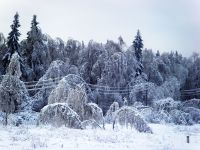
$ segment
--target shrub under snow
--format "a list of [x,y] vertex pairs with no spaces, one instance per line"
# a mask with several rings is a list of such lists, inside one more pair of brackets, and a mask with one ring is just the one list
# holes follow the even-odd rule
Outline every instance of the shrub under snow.
[[200,123],[200,109],[193,107],[184,107],[180,109],[182,109],[182,111],[183,111],[190,114],[192,118],[193,121],[197,123]]
[[115,113],[119,108],[119,103],[117,102],[113,102],[110,107],[106,114],[105,119],[106,122],[108,123],[112,123],[114,119]]
[[74,128],[79,129],[83,128],[81,126],[80,116],[74,111],[65,103],[57,103],[53,104],[50,104],[44,107],[41,111],[39,120],[39,124],[43,124],[47,125],[49,124],[55,126],[60,126],[64,125],[70,128]]
[[186,101],[182,103],[182,106],[185,107],[194,107],[200,109],[200,99],[193,99]]
[[81,78],[74,75],[68,75],[61,80],[58,85],[50,94],[48,101],[49,104],[58,103],[67,103],[71,109],[73,109],[81,118],[82,121],[84,117],[84,106],[87,102],[87,95],[85,90],[85,86]]
[[132,128],[133,127],[140,132],[143,132],[152,133],[152,130],[151,129],[144,120],[134,108],[126,106],[123,106],[123,107],[116,111],[114,121],[113,128],[114,126],[114,124],[119,123],[120,125],[124,125],[128,127],[129,124]]
[[12,113],[16,111],[27,110],[29,110],[30,105],[29,103],[31,100],[29,96],[25,86],[23,82],[18,79],[17,77],[13,76],[6,76],[8,75],[4,76],[2,81],[0,85],[0,111],[5,111],[9,113]]
[[103,112],[101,108],[100,107],[99,108],[97,104],[93,103],[87,103],[89,104],[85,104],[84,107],[84,120],[88,120],[92,119],[96,121],[98,124],[102,124],[103,122]]

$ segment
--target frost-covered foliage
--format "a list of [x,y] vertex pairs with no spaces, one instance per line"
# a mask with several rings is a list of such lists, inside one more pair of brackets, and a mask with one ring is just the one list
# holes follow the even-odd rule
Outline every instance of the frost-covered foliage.
[[179,101],[175,101],[171,98],[165,98],[167,99],[162,99],[154,102],[154,104],[153,104],[155,109],[159,111],[161,110],[165,110],[169,112],[170,111],[174,109],[179,108],[177,107],[181,104],[180,103]]
[[87,103],[89,104],[85,104],[84,107],[84,120],[95,120],[95,122],[99,124],[103,124],[104,123],[103,112],[101,108],[100,107],[99,108],[97,104],[93,103]]
[[18,53],[19,52],[15,52],[12,56],[10,60],[10,62],[7,69],[7,75],[10,75],[20,78],[22,74],[20,66],[21,65],[20,62],[20,57]]
[[44,107],[41,111],[39,120],[39,124],[43,124],[48,125],[58,126],[58,127],[63,125],[67,127],[72,128],[80,129],[82,128],[81,125],[80,116],[74,111],[65,103],[53,103],[55,104],[50,104]]
[[192,107],[200,109],[200,99],[193,99],[186,101],[181,104],[183,108],[184,107]]
[[21,125],[36,125],[38,124],[39,114],[39,113],[28,111],[24,111],[20,112],[11,114],[8,115],[7,122],[8,125],[20,126]]
[[0,125],[6,125],[6,118],[7,114],[4,112],[0,111]]
[[[68,64],[63,62],[64,61],[57,60],[55,61],[53,61],[48,69],[44,75],[39,80],[36,84],[36,85],[32,87],[32,86],[29,88],[38,88],[41,90],[36,90],[37,94],[36,92],[34,96],[33,106],[33,110],[39,112],[42,108],[43,107],[48,104],[48,98],[53,88],[53,87],[57,85],[59,81],[62,77],[67,75],[68,74],[68,70],[69,66]],[[46,88],[46,87],[50,87],[51,88]]]
[[0,47],[2,47],[5,43],[6,41],[4,36],[3,33],[0,33]]
[[85,89],[85,84],[83,80],[79,77],[75,75],[69,75],[60,80],[60,81],[56,88],[51,92],[49,97],[48,100],[48,104],[57,103],[59,102],[66,103],[68,104],[70,108],[71,108],[80,115],[81,119],[85,118],[84,117],[84,106],[87,102],[87,95]]
[[84,120],[81,124],[83,129],[90,129],[103,128],[93,119],[89,119],[91,120]]
[[113,102],[110,106],[110,107],[106,113],[105,117],[105,121],[108,123],[112,123],[114,119],[115,113],[119,108],[119,103],[117,102]]
[[180,110],[175,109],[171,111],[170,110],[170,114],[172,118],[173,123],[178,124],[188,125],[192,125],[193,124],[193,120],[196,121],[192,118],[193,114],[189,113],[185,112],[187,111],[184,112]]
[[162,93],[163,93],[164,97],[164,98],[171,97],[177,100],[181,99],[180,98],[180,82],[175,78],[170,78],[164,82],[160,87],[159,92]]
[[4,76],[0,85],[0,110],[3,111],[10,113],[11,113],[22,110],[28,109],[28,110],[30,109],[30,105],[29,104],[30,100],[29,95],[23,82],[18,79],[17,77],[13,76],[6,76],[8,75]]
[[191,115],[193,121],[197,123],[200,123],[200,109],[198,109],[194,107],[185,107],[181,108],[181,110]]
[[144,118],[147,122],[156,123],[170,123],[179,124],[190,125],[196,122],[193,118],[193,114],[183,110],[179,101],[175,101],[171,98],[166,98],[168,99],[162,99],[154,102],[153,106],[151,107],[146,107],[140,104],[138,107],[136,107],[139,112]]
[[156,91],[158,90],[158,88],[155,84],[150,82],[148,82],[144,83],[136,84],[131,90],[131,92],[129,96],[130,97],[129,102],[130,105],[134,104],[136,101],[139,102],[143,103],[145,105],[149,105],[151,104],[153,100],[155,100],[159,99],[163,97],[160,92]]
[[123,106],[123,107],[116,111],[115,114],[113,126],[114,128],[114,125],[118,123],[123,126],[125,125],[127,128],[130,124],[131,127],[133,127],[140,132],[152,133],[152,130],[151,129],[144,120],[139,114],[136,109],[132,108],[134,107]]

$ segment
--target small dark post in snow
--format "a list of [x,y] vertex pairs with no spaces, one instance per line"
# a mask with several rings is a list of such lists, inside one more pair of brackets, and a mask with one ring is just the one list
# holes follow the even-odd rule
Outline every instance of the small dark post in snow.
[[187,138],[187,143],[191,142],[189,140],[189,136],[185,137]]

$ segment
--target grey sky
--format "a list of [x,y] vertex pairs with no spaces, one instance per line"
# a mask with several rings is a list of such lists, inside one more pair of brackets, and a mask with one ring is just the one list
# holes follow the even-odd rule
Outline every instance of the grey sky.
[[3,32],[6,37],[9,31],[10,33],[10,24],[12,23],[15,12],[18,11],[20,15],[20,20],[21,26],[20,30],[22,34],[22,38],[26,37],[26,33],[30,28],[30,24],[33,14],[38,15],[38,20],[43,33],[47,33],[54,38],[59,37],[66,41],[70,37],[79,40],[83,40],[87,42],[92,38],[96,41],[105,43],[107,39],[116,40],[121,34],[128,46],[130,45],[136,33],[137,29],[140,29],[143,37],[145,48],[151,48],[154,50],[166,51],[177,50],[185,56],[191,55],[193,51],[200,52],[200,0],[0,0],[0,32]]

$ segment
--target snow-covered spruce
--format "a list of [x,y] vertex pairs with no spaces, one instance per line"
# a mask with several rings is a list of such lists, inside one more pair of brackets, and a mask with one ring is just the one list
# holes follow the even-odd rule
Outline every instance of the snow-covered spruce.
[[118,110],[115,112],[115,115],[113,123],[113,129],[114,127],[117,123],[118,123],[123,126],[129,127],[127,126],[131,125],[130,126],[135,128],[136,130],[140,132],[153,133],[151,129],[144,120],[139,114],[136,109],[135,109],[132,107],[124,106],[122,107]]
[[74,111],[65,103],[53,103],[55,104],[50,104],[44,107],[41,111],[39,119],[39,124],[51,125],[59,127],[63,125],[67,127],[72,128],[80,129],[82,128],[81,125],[80,116]]

